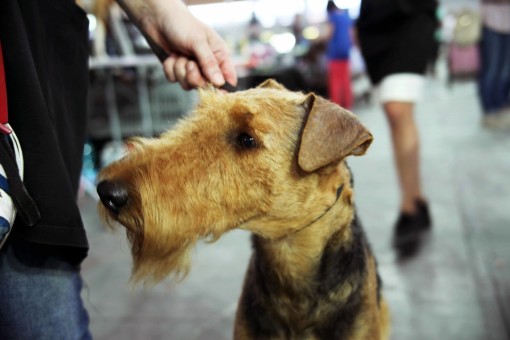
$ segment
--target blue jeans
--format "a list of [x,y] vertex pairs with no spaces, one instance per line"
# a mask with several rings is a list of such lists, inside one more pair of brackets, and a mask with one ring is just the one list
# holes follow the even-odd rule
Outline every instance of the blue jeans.
[[82,287],[82,282],[79,271],[79,267],[62,260],[58,256],[48,253],[43,246],[18,242],[9,242],[0,250],[0,339],[18,340],[49,340],[92,339],[88,329],[89,321],[88,315],[83,305],[80,294]]
[[489,113],[496,112],[502,109],[510,107],[510,34],[505,34],[496,32],[484,27],[480,44],[481,68],[480,68],[478,85],[481,102],[484,113]]

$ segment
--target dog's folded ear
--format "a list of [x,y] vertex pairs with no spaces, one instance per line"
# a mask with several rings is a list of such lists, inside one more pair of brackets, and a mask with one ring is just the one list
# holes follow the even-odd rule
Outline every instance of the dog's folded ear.
[[370,145],[373,139],[372,135],[360,122],[354,114],[329,101],[314,94],[309,94],[303,104],[307,113],[305,117],[304,128],[302,133],[298,156],[298,164],[305,171],[310,172],[329,164],[337,162],[350,155],[363,155]]
[[281,90],[287,90],[284,86],[273,79],[268,79],[266,80],[257,86],[257,88],[269,88]]

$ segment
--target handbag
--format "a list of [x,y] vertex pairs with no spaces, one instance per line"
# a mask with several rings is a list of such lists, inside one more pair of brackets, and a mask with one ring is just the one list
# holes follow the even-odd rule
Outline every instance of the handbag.
[[23,183],[23,176],[24,168],[22,148],[17,137],[12,128],[8,123],[8,116],[7,95],[3,57],[2,46],[0,43],[0,248],[4,245],[7,238],[11,232],[14,221],[17,215],[21,217],[27,226],[33,226],[40,217],[39,211],[34,201],[27,191]]
[[479,70],[480,64],[480,59],[478,45],[473,44],[468,46],[459,46],[455,44],[450,44],[448,52],[448,65],[450,77],[472,77],[476,76]]
[[453,43],[459,46],[470,46],[478,43],[481,37],[482,25],[482,21],[481,14],[477,10],[469,8],[463,9],[455,15],[455,25],[453,31]]

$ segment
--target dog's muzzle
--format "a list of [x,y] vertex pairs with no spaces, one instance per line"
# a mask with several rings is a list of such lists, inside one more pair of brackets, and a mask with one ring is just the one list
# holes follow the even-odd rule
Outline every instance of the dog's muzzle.
[[118,214],[121,208],[125,206],[128,202],[129,194],[128,196],[128,191],[122,183],[116,181],[112,181],[102,180],[97,186],[97,192],[100,198],[103,205],[113,213]]

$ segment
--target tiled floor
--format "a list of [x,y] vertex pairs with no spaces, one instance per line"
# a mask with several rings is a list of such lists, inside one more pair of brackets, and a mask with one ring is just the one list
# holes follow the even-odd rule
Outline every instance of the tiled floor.
[[[432,80],[428,82],[426,99],[416,109],[421,131],[424,187],[431,204],[434,226],[430,241],[418,256],[407,262],[398,262],[389,244],[398,204],[398,191],[392,158],[388,129],[382,112],[376,104],[365,106],[354,110],[373,133],[376,139],[367,155],[349,160],[356,182],[356,200],[360,216],[378,259],[385,293],[391,307],[393,318],[393,340],[461,339],[466,340],[509,339],[510,328],[510,133],[494,133],[482,129],[474,84],[459,84],[447,89],[443,80]],[[214,244],[200,244],[194,255],[194,265],[189,276],[176,287],[164,282],[151,289],[129,286],[130,255],[123,231],[111,232],[102,228],[95,211],[95,201],[86,195],[79,200],[90,239],[90,255],[83,265],[83,275],[86,285],[83,295],[90,314],[92,332],[96,340],[134,339],[207,340],[230,339],[236,305],[250,252],[249,234],[239,231],[230,232]]]

